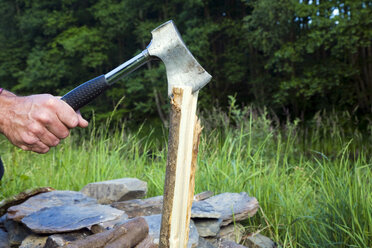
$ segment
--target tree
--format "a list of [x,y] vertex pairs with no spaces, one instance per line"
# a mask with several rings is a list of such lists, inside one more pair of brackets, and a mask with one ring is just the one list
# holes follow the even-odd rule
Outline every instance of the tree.
[[264,63],[264,69],[272,74],[268,77],[260,73],[257,80],[263,88],[273,87],[273,103],[292,109],[296,116],[307,111],[313,113],[319,109],[333,107],[338,107],[342,109],[359,107],[363,113],[368,113],[371,109],[371,96],[372,92],[370,72],[367,68],[371,67],[370,56],[366,54],[371,50],[371,20],[366,16],[371,16],[371,3],[367,1],[338,1],[334,0],[322,1],[271,1],[261,0],[263,1],[250,1],[249,5],[253,8],[252,14],[245,18],[246,24],[247,38],[258,52],[261,53],[260,58]]

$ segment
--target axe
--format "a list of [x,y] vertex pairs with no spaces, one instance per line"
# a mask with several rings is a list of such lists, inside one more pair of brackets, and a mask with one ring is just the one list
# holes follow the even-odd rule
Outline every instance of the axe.
[[147,48],[137,55],[106,74],[99,76],[84,83],[69,92],[61,98],[75,110],[77,110],[90,102],[102,93],[118,80],[134,71],[154,58],[159,58],[164,62],[166,70],[168,85],[168,96],[172,96],[172,88],[175,86],[187,86],[191,87],[193,93],[197,91],[207,84],[210,80],[211,76],[197,61],[193,56],[183,41],[173,21],[169,21],[152,30],[152,39]]

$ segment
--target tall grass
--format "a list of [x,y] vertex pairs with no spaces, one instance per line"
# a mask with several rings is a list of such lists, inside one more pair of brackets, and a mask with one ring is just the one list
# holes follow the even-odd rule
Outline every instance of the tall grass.
[[[322,113],[314,118],[314,124],[309,127],[300,127],[298,120],[279,127],[265,111],[260,114],[251,108],[239,108],[231,97],[230,108],[226,114],[217,109],[201,115],[205,127],[201,139],[196,178],[196,192],[211,190],[217,193],[224,192],[239,192],[244,191],[257,198],[260,204],[260,211],[252,218],[244,222],[247,233],[260,232],[270,237],[283,247],[372,247],[372,186],[371,129],[363,134],[356,129],[346,129],[337,124],[341,115]],[[93,124],[87,132],[74,131],[71,137],[45,155],[33,154],[21,151],[9,145],[5,140],[1,141],[2,156],[6,166],[6,174],[0,185],[1,199],[27,189],[40,186],[49,186],[59,189],[80,190],[86,183],[124,177],[136,177],[148,182],[149,191],[148,196],[162,195],[167,151],[167,130],[150,132],[141,126],[136,131],[128,131],[126,127],[118,125],[108,130],[109,122],[104,125],[97,127]]]

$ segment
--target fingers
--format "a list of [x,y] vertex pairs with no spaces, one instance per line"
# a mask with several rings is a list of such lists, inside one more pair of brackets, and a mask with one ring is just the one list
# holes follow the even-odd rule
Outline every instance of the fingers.
[[87,127],[89,123],[82,117],[80,112],[79,110],[77,111],[79,123],[78,126],[83,128]]
[[56,114],[59,120],[67,127],[71,129],[72,128],[74,128],[79,125],[79,119],[78,115],[68,104],[61,100],[57,100],[54,107],[57,111],[56,110]]
[[39,153],[44,153],[48,152],[50,148],[59,144],[60,140],[66,138],[69,134],[69,130],[78,126],[83,127],[88,126],[88,122],[82,117],[80,113],[75,112],[68,104],[56,97],[46,94],[41,95],[35,95],[24,97],[15,97],[3,100],[2,125],[1,131],[13,144],[25,150],[33,151]]
[[55,115],[53,119],[50,123],[45,124],[45,128],[55,137],[59,139],[63,139],[69,136],[69,130]]
[[28,126],[30,140],[25,140],[20,147],[25,150],[30,150],[39,153],[44,153],[48,152],[50,148],[58,145],[61,139],[63,139],[69,136],[69,130],[78,126],[81,127],[86,127],[89,123],[82,118],[81,114],[76,112],[66,103],[57,98],[50,95],[42,95],[45,99],[39,103],[38,107],[33,109],[35,110],[31,115],[33,120],[32,124]]
[[47,145],[37,137],[31,133],[27,133],[29,134],[23,135],[13,142],[12,143],[17,146],[26,151],[31,151],[39,153],[45,153],[49,151],[50,150],[50,146]]
[[20,148],[26,151],[32,151],[38,153],[43,154],[47,153],[50,149],[50,147],[49,147],[40,141],[39,141],[32,145],[21,145]]

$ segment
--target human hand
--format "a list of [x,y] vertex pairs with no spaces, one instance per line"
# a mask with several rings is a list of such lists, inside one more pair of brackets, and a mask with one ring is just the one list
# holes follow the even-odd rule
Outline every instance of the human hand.
[[46,94],[21,97],[15,95],[5,90],[0,96],[0,132],[4,134],[13,144],[24,150],[33,151],[39,153],[44,153],[48,152],[50,148],[59,144],[60,140],[66,138],[69,134],[69,129],[77,127],[87,127],[88,123],[80,114],[75,112],[68,104],[54,96]]

